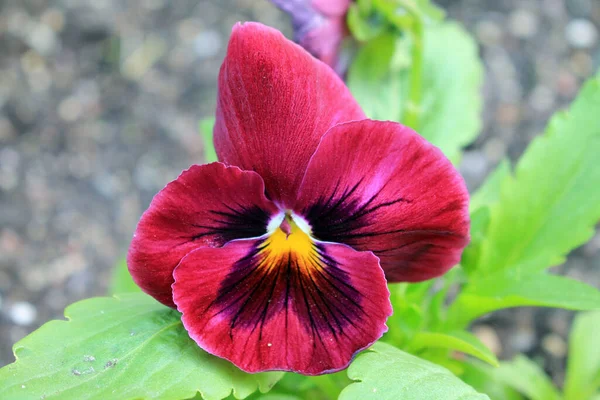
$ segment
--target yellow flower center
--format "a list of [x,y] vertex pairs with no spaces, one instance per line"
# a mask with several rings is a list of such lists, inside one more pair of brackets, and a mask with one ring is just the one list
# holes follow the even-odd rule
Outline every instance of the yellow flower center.
[[286,215],[279,227],[274,230],[263,243],[260,253],[264,256],[264,265],[271,267],[280,263],[284,260],[288,260],[295,261],[301,268],[313,264],[310,259],[316,255],[314,243],[310,235],[302,229],[296,221],[290,215]]

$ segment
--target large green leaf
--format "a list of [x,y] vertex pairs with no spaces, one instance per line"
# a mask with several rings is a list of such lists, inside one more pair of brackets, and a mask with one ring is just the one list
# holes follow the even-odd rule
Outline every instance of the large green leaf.
[[489,400],[488,396],[478,393],[446,369],[440,366],[401,351],[389,345],[379,342],[366,351],[360,354],[348,369],[348,377],[356,381],[345,388],[340,395],[339,400],[358,400],[381,399],[424,400]]
[[367,115],[371,118],[379,120],[388,120],[397,121],[401,115],[402,99],[406,91],[401,89],[402,81],[399,70],[393,64],[393,60],[396,49],[397,36],[388,32],[382,34],[366,43],[358,52],[348,71],[347,84]]
[[420,332],[415,335],[409,345],[409,349],[411,353],[415,352],[422,349],[433,348],[442,348],[450,350],[454,350],[468,354],[478,358],[494,366],[498,366],[498,361],[493,353],[475,336],[465,331],[456,331],[447,333],[435,332]]
[[237,398],[244,398],[256,390],[266,391],[279,379],[281,373],[246,374],[228,362],[208,354],[200,349],[189,337],[181,323],[179,313],[160,304],[144,293],[125,294],[117,298],[94,298],[75,303],[66,309],[65,315],[70,321],[51,321],[13,346],[17,362],[0,369],[0,398],[4,400],[15,399],[146,399],[189,399],[199,392],[206,400],[226,398],[232,391]]
[[591,286],[576,280],[565,277],[548,274],[544,272],[531,273],[527,275],[520,275],[514,271],[501,271],[484,279],[475,280],[463,289],[449,308],[448,323],[454,328],[466,326],[472,320],[491,311],[507,308],[523,306],[534,306],[553,307],[577,310],[589,310],[600,309],[600,291]]
[[600,170],[598,159],[600,152],[600,120],[597,115],[600,108],[600,76],[590,80],[584,87],[569,111],[558,114],[551,121],[545,134],[535,139],[517,164],[514,177],[506,177],[503,182],[500,201],[492,206],[487,238],[483,244],[479,263],[481,274],[486,275],[492,270],[511,268],[523,270],[540,270],[561,263],[568,252],[587,241],[594,233],[594,226],[600,218]]
[[115,294],[137,292],[141,291],[140,287],[136,285],[127,267],[126,259],[121,259],[114,268],[111,282],[109,290],[110,294]]
[[585,400],[590,399],[595,392],[600,388],[600,312],[580,313],[575,319],[569,340],[569,353],[565,383],[564,391],[566,400]]
[[[421,73],[422,89],[421,104],[416,105],[420,110],[417,126],[413,126],[421,135],[438,147],[455,163],[460,159],[461,148],[475,139],[480,131],[482,102],[481,95],[482,74],[483,70],[475,41],[462,27],[455,23],[446,23],[424,26],[423,51],[423,69]],[[412,77],[409,40],[399,39],[393,34],[387,33],[367,43],[359,52],[349,70],[347,84],[369,117],[375,119],[399,121],[408,105],[408,91]]]
[[510,166],[508,161],[502,161],[496,168],[487,178],[481,187],[472,195],[470,200],[471,220],[471,225],[470,229],[471,241],[463,253],[461,260],[461,266],[468,275],[476,274],[479,264],[481,249],[486,240],[488,227],[490,220],[490,206],[498,202],[500,198],[500,191],[501,185],[505,178],[510,175]]
[[447,22],[442,24],[425,27],[423,66],[423,95],[418,126],[414,127],[422,136],[441,149],[450,160],[455,163],[459,161],[462,147],[473,141],[480,134],[481,124],[482,98],[481,91],[483,76],[483,68],[479,57],[477,44],[470,34],[455,22]]
[[510,174],[510,165],[507,160],[503,160],[489,175],[484,182],[471,197],[469,206],[471,211],[475,211],[484,206],[490,206],[496,203],[500,200],[501,190],[501,186],[503,182]]
[[[550,379],[538,365],[526,357],[520,355],[510,362],[503,362],[498,369],[494,372],[494,376],[503,383],[513,388],[526,396],[532,400],[560,400],[561,396],[552,383]],[[584,400],[582,397],[577,400]]]

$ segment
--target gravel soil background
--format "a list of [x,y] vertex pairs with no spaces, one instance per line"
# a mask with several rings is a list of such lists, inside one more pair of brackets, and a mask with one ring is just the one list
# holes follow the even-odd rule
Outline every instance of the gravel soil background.
[[[49,319],[62,317],[64,307],[77,300],[106,293],[112,266],[124,255],[138,219],[155,193],[190,165],[202,162],[202,145],[196,130],[199,118],[213,114],[216,92],[216,78],[232,25],[238,20],[255,20],[277,27],[291,38],[288,18],[265,0],[133,1],[105,0],[0,0],[0,367],[13,361],[11,345]],[[445,0],[438,3],[477,37],[486,68],[484,128],[480,138],[466,150],[461,169],[471,188],[476,188],[488,173],[504,156],[516,161],[532,138],[543,130],[548,118],[574,98],[583,80],[600,66],[600,2],[596,0]],[[562,381],[571,312],[523,308],[494,314],[475,326],[476,333],[505,359],[521,351],[541,360],[558,384]],[[600,287],[600,235],[573,253],[558,271]]]

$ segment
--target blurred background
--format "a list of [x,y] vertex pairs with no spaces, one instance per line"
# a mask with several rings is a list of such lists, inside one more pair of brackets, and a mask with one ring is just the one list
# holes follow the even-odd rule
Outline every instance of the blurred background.
[[[198,120],[214,112],[217,76],[232,25],[239,20],[259,21],[278,28],[291,38],[289,18],[265,0],[139,0],[0,0],[0,367],[13,361],[11,345],[49,319],[62,317],[64,307],[77,300],[106,293],[113,267],[125,254],[136,223],[155,193],[192,163],[202,163],[202,144],[198,132]],[[477,39],[486,69],[484,127],[481,137],[466,151],[460,168],[471,189],[476,188],[495,165],[506,156],[515,162],[531,139],[542,131],[552,113],[570,104],[581,84],[600,66],[600,0],[438,0],[452,18],[460,20]],[[562,380],[571,312],[525,308],[492,314],[474,327],[476,334],[504,359],[521,351],[542,361],[557,382]],[[573,254],[557,271],[600,287],[600,235]]]

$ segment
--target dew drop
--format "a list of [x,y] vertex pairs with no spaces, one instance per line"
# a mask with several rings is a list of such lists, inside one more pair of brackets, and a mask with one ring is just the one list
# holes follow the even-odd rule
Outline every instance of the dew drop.
[[270,347],[272,346],[272,343],[268,343],[267,346]]

